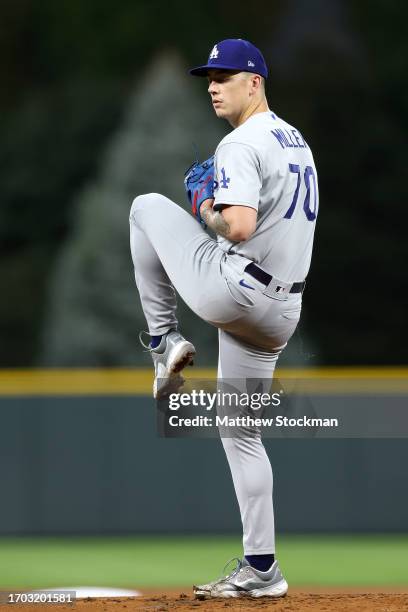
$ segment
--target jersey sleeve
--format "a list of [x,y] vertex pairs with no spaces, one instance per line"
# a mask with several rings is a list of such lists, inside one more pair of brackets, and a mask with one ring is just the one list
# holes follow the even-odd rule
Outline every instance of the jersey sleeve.
[[261,167],[259,159],[255,149],[251,146],[245,144],[232,142],[220,145],[217,150],[215,156],[214,201],[213,210],[219,210],[222,204],[239,205],[248,206],[257,210],[259,202],[262,183]]

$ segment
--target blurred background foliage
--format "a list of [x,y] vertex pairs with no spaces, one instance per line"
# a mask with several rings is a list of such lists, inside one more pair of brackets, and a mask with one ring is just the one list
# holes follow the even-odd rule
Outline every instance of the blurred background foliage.
[[[406,27],[408,4],[400,0],[310,0],[204,3],[146,1],[3,0],[0,6],[0,64],[2,93],[0,100],[0,366],[7,367],[38,365],[134,365],[148,363],[137,342],[137,332],[145,325],[133,279],[128,244],[128,210],[135,194],[157,190],[185,205],[182,184],[183,172],[194,156],[193,141],[204,159],[212,152],[228,126],[216,120],[209,108],[205,82],[185,76],[188,67],[203,62],[215,41],[229,37],[249,38],[263,50],[271,70],[267,89],[271,109],[301,130],[313,149],[319,174],[321,201],[314,256],[305,296],[301,332],[307,356],[302,356],[299,342],[284,358],[296,364],[312,353],[315,364],[370,364],[405,363],[406,276],[403,271],[406,254],[407,191],[405,175],[408,92]],[[182,329],[199,344],[201,365],[215,363],[218,336],[182,306]]]

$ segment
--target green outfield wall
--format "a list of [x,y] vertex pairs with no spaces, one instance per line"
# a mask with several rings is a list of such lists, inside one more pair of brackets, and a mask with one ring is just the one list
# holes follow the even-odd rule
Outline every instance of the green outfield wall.
[[[239,513],[228,468],[220,441],[216,439],[164,439],[157,436],[155,403],[148,394],[152,373],[141,371],[55,371],[12,371],[0,373],[0,412],[1,434],[0,457],[0,534],[92,534],[97,533],[240,532]],[[265,443],[274,471],[274,492],[277,530],[281,532],[335,532],[366,531],[399,532],[408,530],[408,439],[267,439]]]

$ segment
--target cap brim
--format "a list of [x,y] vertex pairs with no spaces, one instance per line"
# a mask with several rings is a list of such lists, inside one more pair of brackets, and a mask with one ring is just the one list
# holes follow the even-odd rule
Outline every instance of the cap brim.
[[194,76],[198,76],[203,77],[207,76],[209,70],[228,70],[237,72],[241,71],[236,67],[230,65],[210,64],[200,66],[189,70],[189,73]]

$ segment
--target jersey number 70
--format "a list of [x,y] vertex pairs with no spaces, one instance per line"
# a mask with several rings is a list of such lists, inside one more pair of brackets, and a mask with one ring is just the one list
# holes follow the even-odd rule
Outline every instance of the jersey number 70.
[[[303,205],[303,209],[308,220],[313,222],[316,218],[317,214],[317,193],[316,178],[312,166],[306,166],[304,173],[304,179],[306,190],[306,194]],[[289,164],[289,169],[291,173],[297,174],[297,183],[292,202],[284,217],[284,218],[289,219],[292,217],[295,210],[299,194],[301,179],[301,173],[300,166],[296,164]],[[314,196],[313,201],[313,211],[310,206],[310,198],[311,184],[310,180],[311,176],[313,183],[313,192]]]

